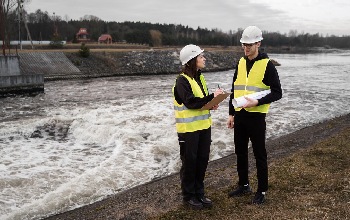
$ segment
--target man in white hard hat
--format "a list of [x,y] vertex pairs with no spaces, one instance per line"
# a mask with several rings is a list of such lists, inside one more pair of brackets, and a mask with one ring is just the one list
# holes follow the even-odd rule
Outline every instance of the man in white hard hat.
[[[251,193],[248,176],[248,146],[249,140],[251,141],[256,164],[258,184],[256,192],[252,200],[252,204],[261,204],[265,202],[266,198],[266,192],[268,189],[268,174],[267,155],[265,146],[266,132],[266,123],[265,118],[271,103],[282,98],[282,90],[277,70],[266,54],[259,51],[259,48],[263,39],[261,30],[255,26],[249,26],[243,32],[240,40],[245,56],[239,60],[233,77],[232,92],[229,103],[229,117],[227,123],[228,128],[234,128],[234,135],[235,153],[237,157],[238,186],[233,191],[229,193],[229,197],[234,197],[246,194]],[[243,106],[233,106],[232,99],[245,97],[246,101]],[[257,93],[258,92],[267,92],[265,96],[257,99],[246,97],[248,95]]]
[[[180,173],[182,194],[184,203],[194,209],[199,209],[212,206],[212,201],[205,196],[204,187],[204,178],[209,159],[211,140],[211,126],[212,122],[210,110],[202,110],[201,108],[218,95],[222,93],[222,89],[217,89],[214,93],[210,94],[207,87],[204,77],[201,73],[201,69],[205,67],[205,63],[206,59],[203,55],[203,50],[195,45],[191,44],[184,47],[180,52],[180,59],[183,66],[183,71],[177,78],[173,90],[173,98],[175,114],[176,126],[180,148],[180,158],[182,162]],[[216,105],[213,110],[218,109]]]

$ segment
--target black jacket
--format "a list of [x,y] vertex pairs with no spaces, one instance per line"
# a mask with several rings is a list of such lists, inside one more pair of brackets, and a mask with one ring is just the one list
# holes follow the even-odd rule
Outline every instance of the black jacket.
[[[278,73],[274,65],[270,60],[267,65],[265,72],[264,77],[262,81],[265,85],[270,86],[271,92],[271,93],[262,98],[258,100],[258,105],[261,105],[271,103],[278,100],[282,98],[282,90],[279,78]],[[237,63],[235,68],[235,72],[233,77],[232,86],[229,104],[229,115],[235,115],[235,112],[234,107],[232,103],[232,99],[234,98],[234,83],[237,79],[237,75],[238,63]],[[268,58],[268,54],[259,52],[258,56],[254,59],[250,61],[247,57],[243,57],[246,59],[247,70],[247,74],[248,74],[254,63],[256,61],[266,58]],[[243,109],[239,112],[244,114],[248,112]],[[256,115],[261,114],[265,114],[263,113],[254,113],[256,112],[250,113],[248,114],[252,114]]]
[[176,81],[176,85],[174,91],[175,98],[178,103],[181,104],[183,103],[187,108],[192,109],[199,109],[201,108],[215,97],[213,93],[207,96],[206,95],[204,91],[204,89],[199,77],[201,73],[199,71],[195,78],[198,84],[201,88],[204,95],[204,97],[203,98],[195,97],[192,91],[191,85],[185,77],[181,75],[179,75]]

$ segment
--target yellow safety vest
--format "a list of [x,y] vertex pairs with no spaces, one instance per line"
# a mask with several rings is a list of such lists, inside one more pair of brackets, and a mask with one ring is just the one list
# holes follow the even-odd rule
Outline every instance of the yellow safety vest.
[[[265,85],[262,81],[264,77],[264,75],[269,59],[263,59],[255,61],[249,73],[247,78],[246,60],[242,57],[239,62],[238,67],[237,79],[234,83],[234,98],[239,98],[237,97],[248,95],[257,92],[259,92],[270,89],[270,86]],[[245,108],[245,110],[249,112],[253,112],[268,113],[269,108],[271,104],[263,104],[265,105],[254,106],[256,107]],[[235,108],[235,111],[239,111],[243,108]]]
[[[209,110],[193,109],[188,109],[184,104],[180,104],[176,101],[174,93],[175,85],[172,90],[174,98],[173,98],[175,114],[177,132],[180,133],[192,132],[206,129],[210,127],[212,123],[211,115]],[[203,98],[204,96],[200,87],[196,81],[192,78],[183,73],[179,75],[183,75],[189,82],[191,86],[194,96],[197,97]],[[208,91],[205,80],[203,75],[200,75],[200,80],[203,86],[204,91],[208,96]]]

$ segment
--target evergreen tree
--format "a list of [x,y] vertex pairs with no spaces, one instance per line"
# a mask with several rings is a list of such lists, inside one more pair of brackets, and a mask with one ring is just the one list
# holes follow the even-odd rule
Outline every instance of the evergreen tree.
[[90,56],[90,49],[84,44],[86,43],[82,43],[79,51],[78,52],[80,56],[86,58]]

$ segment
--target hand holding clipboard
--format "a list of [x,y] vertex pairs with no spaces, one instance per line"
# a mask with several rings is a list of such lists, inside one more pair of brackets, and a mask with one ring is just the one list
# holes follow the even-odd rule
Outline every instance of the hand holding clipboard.
[[200,109],[202,110],[209,110],[213,108],[213,106],[217,105],[227,98],[232,92],[223,92],[223,93],[218,95],[215,97],[209,102]]

